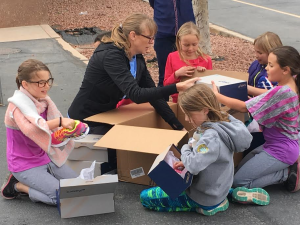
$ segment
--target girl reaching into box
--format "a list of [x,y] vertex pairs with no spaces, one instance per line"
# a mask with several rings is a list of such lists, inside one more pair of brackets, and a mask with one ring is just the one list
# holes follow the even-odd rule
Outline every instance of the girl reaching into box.
[[177,198],[173,200],[159,187],[155,187],[142,191],[140,197],[142,205],[147,208],[158,211],[194,211],[206,215],[213,215],[220,211],[225,211],[229,205],[227,198],[229,191],[233,200],[244,203],[252,203],[260,205],[265,205],[269,204],[269,195],[264,189],[256,189],[238,188],[234,190],[230,189],[233,183],[234,169],[233,156],[234,152],[239,152],[243,151],[249,147],[252,139],[251,135],[243,123],[225,112],[221,111],[220,106],[212,90],[204,84],[197,84],[183,92],[179,94],[179,105],[185,114],[185,120],[190,122],[196,127],[198,132],[193,135],[196,141],[193,145],[185,144],[181,150],[181,161],[174,164],[174,169],[180,169],[185,168],[194,175],[193,181],[190,187]]
[[265,142],[266,143],[249,152],[241,162],[234,177],[233,187],[237,187],[241,186],[249,188],[258,187],[263,187],[274,184],[284,183],[289,191],[293,192],[299,190],[299,165],[298,160],[299,152],[298,135],[299,105],[300,81],[300,56],[297,50],[289,46],[276,47],[271,51],[268,57],[268,65],[266,68],[269,80],[273,82],[278,82],[278,86],[268,90],[249,87],[248,92],[251,95],[257,96],[245,102],[230,98],[220,94],[214,84],[214,91],[219,102],[231,108],[241,112],[249,112],[253,118],[257,121],[263,131]]
[[[212,60],[208,55],[204,54],[199,46],[200,36],[200,32],[197,26],[192,22],[187,22],[182,25],[178,31],[176,37],[176,48],[179,50],[169,54],[167,60],[165,69],[164,86],[180,82],[181,77],[191,77],[194,73],[195,70],[201,71],[210,70],[212,69]],[[178,97],[178,93],[171,94],[173,102],[177,103]]]

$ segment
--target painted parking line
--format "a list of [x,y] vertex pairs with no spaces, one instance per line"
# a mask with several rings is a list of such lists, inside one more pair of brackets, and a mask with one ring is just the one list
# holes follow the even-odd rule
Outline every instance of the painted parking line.
[[300,18],[300,16],[298,15],[285,12],[277,10],[262,6],[246,2],[245,2],[238,0],[232,0],[232,1],[248,5],[255,7],[261,8],[264,9],[275,12],[290,16],[298,18]]

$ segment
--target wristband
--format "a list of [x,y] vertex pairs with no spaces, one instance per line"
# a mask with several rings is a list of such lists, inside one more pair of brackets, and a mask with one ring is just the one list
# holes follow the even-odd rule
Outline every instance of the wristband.
[[59,117],[59,126],[57,127],[61,127],[62,123],[61,125],[62,121],[62,117]]

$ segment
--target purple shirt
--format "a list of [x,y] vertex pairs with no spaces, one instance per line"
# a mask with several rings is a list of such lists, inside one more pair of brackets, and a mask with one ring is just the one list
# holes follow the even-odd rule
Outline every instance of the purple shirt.
[[[51,161],[46,152],[39,147],[36,143],[26,136],[19,130],[9,129],[11,128],[6,128],[7,134],[7,158],[8,170],[11,172],[19,172],[24,171],[29,169],[47,164]],[[47,110],[40,115],[46,120],[47,114]]]
[[282,162],[286,163],[290,165],[294,164],[297,159],[299,155],[299,153],[298,140],[293,140],[288,138],[279,131],[277,129],[271,128],[267,128],[265,127],[263,131],[264,137],[266,141],[264,145],[263,146],[264,150],[274,157],[275,158]]

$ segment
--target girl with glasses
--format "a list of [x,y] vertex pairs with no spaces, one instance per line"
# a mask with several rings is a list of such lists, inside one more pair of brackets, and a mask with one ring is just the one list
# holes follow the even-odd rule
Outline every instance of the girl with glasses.
[[14,199],[21,193],[26,193],[33,202],[42,202],[51,205],[56,205],[57,201],[56,196],[56,190],[59,189],[59,180],[62,179],[74,178],[78,176],[71,168],[64,164],[68,156],[74,147],[74,141],[70,140],[62,149],[63,150],[51,146],[52,138],[51,134],[62,127],[64,128],[73,129],[75,123],[74,119],[64,118],[48,95],[48,93],[53,83],[53,79],[49,69],[45,64],[37,60],[31,59],[25,61],[19,66],[16,81],[18,88],[12,97],[8,99],[9,104],[5,116],[5,121],[7,137],[7,163],[10,173],[1,188],[1,194],[6,199]]

